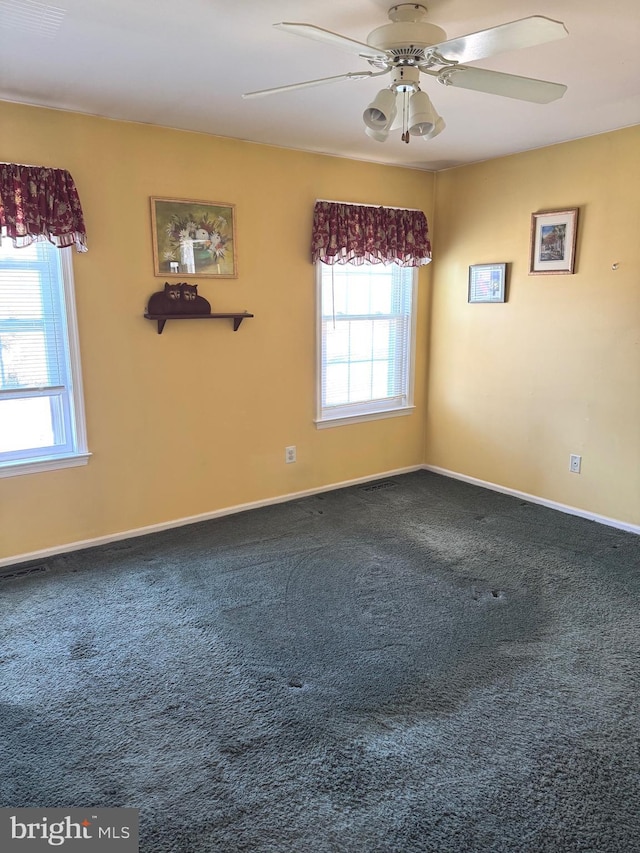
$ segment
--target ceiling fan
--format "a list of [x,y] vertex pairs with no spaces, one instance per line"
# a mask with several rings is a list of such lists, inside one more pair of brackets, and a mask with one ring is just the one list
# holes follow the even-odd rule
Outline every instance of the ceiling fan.
[[402,129],[402,140],[407,143],[412,135],[431,140],[445,128],[445,122],[436,111],[427,94],[420,89],[420,74],[429,75],[444,85],[493,94],[536,103],[545,104],[562,97],[567,87],[562,84],[472,67],[465,64],[504,52],[550,42],[569,35],[563,23],[541,16],[532,16],[448,40],[444,29],[423,20],[428,9],[422,4],[403,3],[390,7],[388,14],[391,23],[376,28],[361,42],[311,24],[284,22],[273,24],[278,29],[347,50],[365,60],[376,70],[358,71],[246,93],[242,98],[252,98],[326,84],[345,79],[365,79],[391,74],[391,84],[379,92],[363,114],[366,134],[378,141],[386,140],[391,130]]

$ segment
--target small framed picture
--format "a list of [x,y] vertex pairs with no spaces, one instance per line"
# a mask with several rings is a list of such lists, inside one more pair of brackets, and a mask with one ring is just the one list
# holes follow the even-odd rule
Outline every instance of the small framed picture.
[[472,303],[485,302],[505,302],[506,263],[496,263],[492,264],[478,264],[469,266],[468,302]]
[[183,279],[190,276],[216,278],[237,278],[235,226],[235,206],[227,203],[158,198],[151,197],[151,210],[154,263],[154,275],[163,277],[175,275]]
[[565,210],[544,211],[532,214],[531,231],[530,264],[529,274],[574,274],[577,235],[578,208],[570,208]]

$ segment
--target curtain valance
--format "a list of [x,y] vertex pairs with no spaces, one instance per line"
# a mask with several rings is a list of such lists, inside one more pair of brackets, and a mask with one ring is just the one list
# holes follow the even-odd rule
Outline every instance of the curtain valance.
[[396,263],[401,266],[412,267],[427,264],[432,258],[426,215],[420,210],[379,207],[317,200],[314,208],[312,246],[312,261],[328,264]]
[[72,177],[68,171],[42,167],[0,163],[0,227],[3,233],[13,240],[14,247],[22,247],[39,240],[48,240],[59,248],[75,245],[79,252],[87,251],[86,232],[80,200]]

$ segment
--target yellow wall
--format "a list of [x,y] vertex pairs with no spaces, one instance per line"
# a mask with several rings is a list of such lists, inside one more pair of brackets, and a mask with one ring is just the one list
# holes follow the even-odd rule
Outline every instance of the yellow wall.
[[[0,160],[69,169],[77,183],[86,219],[90,252],[73,256],[91,460],[86,467],[0,479],[0,557],[16,556],[156,524],[420,464],[423,456],[427,361],[418,359],[416,381],[416,412],[411,416],[317,431],[313,423],[315,400],[315,278],[309,255],[313,202],[319,198],[421,208],[432,219],[434,176],[428,173],[272,148],[220,138],[19,105],[1,103]],[[148,295],[164,286],[153,274],[149,196],[217,201],[236,204],[239,277],[235,280],[203,280],[198,287],[216,311],[248,310],[256,314],[234,333],[229,321],[168,323],[161,337],[142,316]],[[418,353],[427,352],[429,268],[422,268],[419,289]],[[297,445],[298,462],[284,465],[284,447]]]
[[[0,160],[69,168],[80,190],[89,234],[89,253],[73,254],[91,459],[86,467],[0,479],[0,560],[171,521],[427,463],[440,468],[632,524],[640,524],[640,290],[637,277],[640,266],[640,131],[638,127],[449,171],[432,174],[1,102]],[[315,295],[313,268],[308,258],[313,203],[316,197],[422,208],[432,224],[434,262],[420,272],[415,415],[319,431],[314,427]],[[147,297],[164,283],[153,275],[149,196],[230,202],[237,208],[239,278],[201,281],[199,289],[217,311],[249,310],[256,315],[234,333],[227,321],[168,324],[162,336],[142,316]],[[533,210],[580,207],[576,275],[528,276],[530,217]],[[504,261],[509,263],[508,300],[504,305],[467,304],[468,265]],[[567,471],[570,452],[584,457],[580,476]],[[285,466],[284,447],[297,445],[298,463]]]
[[[635,525],[640,523],[640,126],[437,174],[434,246],[432,324],[426,454],[428,464]],[[532,211],[580,207],[576,274],[528,276],[530,221]],[[508,301],[504,304],[467,304],[468,265],[487,262],[509,263]],[[582,454],[582,474],[568,471],[569,454]]]

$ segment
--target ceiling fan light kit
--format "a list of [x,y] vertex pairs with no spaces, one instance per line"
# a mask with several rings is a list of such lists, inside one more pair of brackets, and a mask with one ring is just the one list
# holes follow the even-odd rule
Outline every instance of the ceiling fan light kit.
[[376,141],[383,142],[387,140],[389,134],[389,130],[375,130],[367,126],[365,129],[365,134]]
[[248,93],[242,97],[250,98],[319,85],[345,79],[363,79],[391,73],[391,84],[378,92],[363,114],[366,135],[377,141],[386,141],[390,131],[401,128],[403,141],[408,143],[412,135],[431,140],[445,129],[445,122],[438,114],[427,94],[420,87],[420,74],[435,77],[440,84],[541,104],[545,104],[562,97],[567,87],[562,84],[470,67],[464,64],[508,51],[542,44],[565,37],[568,33],[563,23],[541,16],[533,16],[448,40],[444,29],[423,20],[428,10],[423,4],[403,3],[391,7],[388,12],[390,23],[374,29],[364,43],[310,24],[282,22],[273,25],[283,31],[344,49],[366,60],[376,71],[354,72]]
[[377,131],[381,131],[388,130],[391,126],[396,115],[397,110],[395,93],[389,88],[379,91],[375,98],[365,110],[363,114],[363,120],[367,128]]
[[446,128],[444,121],[437,113],[428,95],[422,90],[412,91],[406,87],[396,92],[390,88],[381,90],[363,113],[363,120],[365,124],[365,133],[373,139],[380,142],[386,141],[390,131],[402,128],[402,141],[408,142],[411,135],[428,139],[432,139]]
[[439,117],[427,94],[423,91],[418,91],[411,96],[409,104],[409,131],[411,135],[420,136],[429,136],[435,128],[437,121]]

